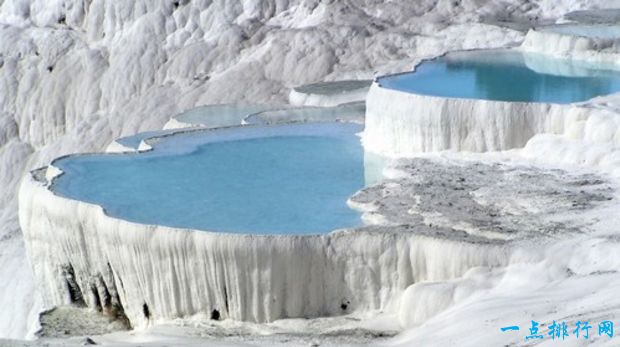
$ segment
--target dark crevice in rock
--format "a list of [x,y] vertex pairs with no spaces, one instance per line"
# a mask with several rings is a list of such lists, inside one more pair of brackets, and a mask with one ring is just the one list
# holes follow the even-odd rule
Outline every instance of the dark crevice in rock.
[[145,302],[143,305],[143,312],[144,316],[147,320],[150,319],[151,315],[150,310],[147,304]]
[[101,299],[96,286],[93,284],[91,284],[91,292],[93,297],[95,309],[100,312],[102,312],[102,306]]
[[229,305],[227,289],[228,288],[224,285],[223,291],[224,297],[224,301],[226,313],[229,317],[230,316]]
[[75,275],[75,271],[71,263],[62,267],[62,273],[65,280],[66,286],[71,304],[81,307],[87,307],[86,303],[84,299],[82,291],[78,283]]
[[104,280],[103,276],[100,276],[99,281],[101,287],[102,293],[102,306],[106,312],[110,311],[112,307],[112,297],[107,286],[105,281]]
[[88,337],[86,337],[83,341],[82,345],[97,345],[97,343],[92,339]]
[[122,282],[120,279],[115,273],[112,268],[110,263],[107,263],[108,270],[109,286],[103,280],[101,280],[104,291],[104,300],[106,309],[108,314],[116,320],[124,324],[128,329],[132,329],[131,323],[125,313],[124,308],[116,284],[117,279],[122,286]]

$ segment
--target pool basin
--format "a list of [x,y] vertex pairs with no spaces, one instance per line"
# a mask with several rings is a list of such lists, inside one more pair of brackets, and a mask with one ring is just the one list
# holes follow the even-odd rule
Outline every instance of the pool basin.
[[381,87],[422,95],[452,98],[479,99],[512,102],[531,102],[561,104],[566,104],[585,101],[595,97],[620,91],[620,71],[596,64],[557,58],[514,50],[499,50],[488,52],[482,51],[460,52],[425,61],[418,65],[413,72],[392,75],[378,78],[377,82]]
[[235,233],[278,234],[296,234],[325,233],[340,228],[359,226],[361,222],[359,213],[347,207],[347,199],[364,186],[364,154],[357,134],[363,127],[357,124],[329,123],[236,128],[196,131],[162,137],[154,142],[154,150],[136,154],[92,154],[64,157],[52,163],[64,173],[53,180],[52,191],[61,196],[102,206],[110,216],[138,223],[162,225],[171,227]]
[[619,71],[611,64],[556,58],[552,56],[526,52],[520,49],[487,50],[456,52],[418,64],[415,71],[376,78],[368,94],[366,120],[363,141],[365,150],[391,157],[411,157],[419,153],[449,150],[478,152],[501,151],[524,147],[531,138],[542,133],[560,134],[565,132],[571,124],[587,116],[587,107],[581,107],[594,98],[618,92],[620,88]]

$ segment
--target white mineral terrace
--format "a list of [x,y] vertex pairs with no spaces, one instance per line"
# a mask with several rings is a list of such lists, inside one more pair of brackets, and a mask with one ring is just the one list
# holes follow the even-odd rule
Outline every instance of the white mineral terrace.
[[529,30],[520,48],[526,51],[542,53],[554,56],[596,62],[603,64],[617,64],[620,56],[620,27],[616,24],[580,25],[574,24],[559,24],[555,25],[542,27]]
[[[596,176],[522,167],[500,166],[454,162],[420,160],[398,164],[390,179],[360,192],[351,199],[350,204],[363,211],[368,226],[316,236],[272,236],[238,235],[133,223],[108,216],[100,206],[61,197],[50,190],[50,181],[61,172],[52,167],[35,171],[23,181],[20,191],[20,219],[37,278],[42,287],[46,307],[73,304],[84,305],[114,316],[126,316],[132,326],[137,327],[201,313],[209,315],[217,311],[220,317],[255,322],[265,322],[294,317],[317,317],[378,312],[397,314],[403,327],[419,324],[459,300],[452,290],[437,292],[423,283],[451,283],[477,269],[503,268],[514,262],[514,251],[530,246],[527,240],[532,237],[544,240],[558,232],[578,234],[583,226],[581,216],[612,197],[608,183]],[[157,137],[145,142],[156,147]],[[510,183],[517,178],[521,181],[517,188]],[[550,192],[564,191],[548,200]],[[496,197],[515,196],[510,202]],[[585,128],[596,132],[596,125]],[[569,209],[571,217],[562,217]]]
[[[473,267],[490,267],[504,265],[508,258],[509,248],[503,242],[465,235],[449,236],[449,229],[413,225],[404,227],[372,226],[351,230],[343,230],[320,236],[273,236],[239,235],[138,224],[108,216],[100,206],[61,197],[50,190],[50,183],[60,172],[52,166],[35,172],[24,180],[20,192],[20,219],[26,235],[26,243],[34,265],[36,275],[43,287],[45,305],[84,304],[113,315],[125,314],[134,327],[144,326],[150,321],[164,320],[217,311],[221,317],[257,322],[267,322],[282,318],[329,316],[377,310],[396,311],[401,293],[414,282],[454,279],[461,276]],[[362,208],[367,202],[351,203]]]
[[[523,64],[532,71],[552,76],[592,77],[592,64],[616,71],[620,55],[620,29],[614,24],[620,13],[599,10],[570,13],[564,19],[589,23],[561,23],[531,28],[527,34],[484,24],[455,24],[428,38],[436,28],[409,24],[380,38],[369,55],[353,62],[347,74],[330,74],[326,81],[291,88],[292,81],[258,84],[261,103],[226,103],[253,97],[239,83],[220,90],[228,75],[217,76],[219,67],[197,71],[195,61],[222,43],[171,56],[172,61],[186,61],[193,78],[182,83],[205,83],[213,78],[210,91],[221,104],[200,106],[202,89],[169,104],[165,110],[186,111],[168,119],[162,130],[132,133],[158,105],[156,101],[126,124],[122,120],[128,110],[141,109],[144,100],[171,98],[179,93],[148,93],[118,115],[116,134],[134,134],[101,144],[109,156],[155,153],[164,142],[184,135],[264,129],[289,126],[342,123],[365,129],[358,134],[363,145],[365,187],[349,196],[347,205],[360,212],[363,223],[325,233],[304,235],[231,233],[139,223],[113,216],[100,205],[64,197],[52,188],[63,172],[45,155],[67,153],[56,147],[36,158],[38,165],[48,165],[27,173],[18,186],[19,222],[42,302],[36,308],[59,310],[43,312],[41,320],[91,313],[118,329],[136,328],[117,339],[173,324],[192,325],[194,335],[214,337],[217,345],[227,336],[271,334],[282,337],[284,346],[297,332],[318,334],[336,344],[358,334],[374,345],[378,336],[390,336],[389,346],[459,346],[524,345],[524,335],[500,333],[501,326],[528,323],[535,319],[546,323],[563,320],[573,327],[577,321],[619,320],[617,293],[620,283],[620,214],[620,94],[608,85],[605,93],[574,102],[534,102],[431,95],[386,87],[381,81],[401,74],[378,77],[368,86],[374,65],[364,62],[389,53],[390,57],[379,74],[392,73],[425,57],[453,57],[480,52],[477,48],[498,47],[483,53],[523,52]],[[329,67],[352,56],[328,51],[324,55],[305,49],[286,59],[301,63],[294,69],[270,54],[257,65],[270,63],[270,71],[257,71],[248,83],[269,80],[275,72],[296,75],[309,66]],[[301,5],[268,20],[270,27],[284,26],[288,35],[309,30],[323,41],[319,12],[340,13],[321,3],[309,16]],[[239,36],[239,52],[264,53],[276,45],[302,38],[284,36],[253,52],[250,38]],[[28,144],[39,151],[59,128],[49,120]],[[541,13],[584,7],[544,1],[538,7],[525,3]],[[240,81],[255,68],[243,58],[233,71]],[[69,329],[62,325],[44,328],[43,336],[66,333]],[[108,126],[80,124],[89,136]],[[333,36],[335,48],[350,37],[349,31]],[[568,59],[571,64],[559,65],[535,56]],[[592,336],[593,345],[614,345],[615,341]],[[224,53],[222,61],[231,61],[247,53]],[[186,13],[192,24],[210,16]],[[15,135],[28,134],[28,128],[16,122]],[[343,319],[332,331],[324,319]],[[407,50],[418,50],[413,59],[403,62]],[[152,336],[131,340],[148,345]],[[461,9],[444,3],[454,16]],[[195,2],[181,2],[181,8],[197,6]],[[301,84],[318,79],[291,78]],[[414,18],[396,11],[390,16]],[[331,334],[344,336],[343,340],[330,340]],[[183,70],[183,64],[171,64],[172,69]],[[368,26],[383,27],[383,19]],[[402,48],[393,52],[382,45]]]
[[582,110],[570,106],[541,103],[508,102],[484,100],[448,98],[413,94],[406,92],[383,88],[375,82],[370,89],[367,100],[366,129],[363,136],[364,147],[368,150],[383,155],[392,157],[411,156],[418,153],[447,150],[480,152],[505,150],[522,147],[536,134],[545,133],[557,134],[566,131],[566,125],[582,118]]
[[[376,79],[369,91],[366,104],[366,126],[363,136],[363,142],[366,150],[388,157],[410,157],[419,153],[449,150],[471,152],[502,151],[524,147],[536,134],[561,134],[579,131],[573,127],[588,119],[594,110],[589,106],[587,101],[570,103],[487,100],[478,98],[438,96],[383,87],[382,82],[385,78],[398,78],[399,74]],[[447,58],[454,57],[464,61],[475,59],[482,54],[502,54],[506,52],[524,52],[523,62],[530,70],[548,75],[571,76],[578,78],[592,73],[593,62],[583,62],[579,60],[569,60],[564,64],[559,64],[538,52],[530,53],[528,48],[530,44],[539,47],[547,47],[543,40],[533,43],[527,39],[535,33],[530,31],[522,47],[517,50],[506,50],[448,53]],[[600,62],[600,68],[618,71],[616,66]],[[505,87],[517,82],[508,79],[504,81]],[[452,88],[448,84],[444,88]]]

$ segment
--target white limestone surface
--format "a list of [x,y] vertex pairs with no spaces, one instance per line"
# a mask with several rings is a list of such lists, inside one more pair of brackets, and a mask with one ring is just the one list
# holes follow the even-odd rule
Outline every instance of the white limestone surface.
[[[75,292],[80,292],[87,306],[110,311],[119,304],[133,327],[144,327],[151,322],[217,311],[225,318],[257,322],[269,322],[280,318],[329,316],[376,310],[396,311],[401,293],[411,284],[421,281],[440,281],[459,277],[475,266],[501,266],[508,258],[509,246],[463,239],[431,237],[425,226],[395,229],[376,227],[337,231],[326,235],[308,236],[269,236],[229,234],[137,224],[107,216],[101,207],[60,197],[54,194],[39,175],[25,177],[20,190],[20,219],[36,278],[41,285],[45,307],[77,302]],[[69,289],[73,282],[73,295]]]
[[0,6],[0,52],[1,58],[0,76],[0,198],[0,337],[29,337],[37,325],[36,314],[40,306],[17,218],[17,191],[19,181],[24,174],[58,156],[82,151],[101,151],[117,137],[161,128],[170,115],[199,105],[236,102],[257,103],[284,102],[292,87],[317,81],[367,78],[404,69],[420,59],[453,50],[517,45],[523,38],[521,32],[479,23],[480,18],[534,21],[539,19],[554,20],[568,11],[617,6],[616,0],[513,0],[418,1],[400,0],[387,2],[365,1],[335,1],[331,2],[266,0],[232,1],[181,0],[89,1],[5,0]]
[[566,105],[539,103],[513,102],[473,99],[450,98],[421,95],[384,88],[376,82],[371,87],[368,95],[366,114],[366,125],[363,137],[363,143],[366,150],[390,157],[411,156],[417,153],[447,150],[480,152],[505,150],[523,147],[534,135],[542,133],[562,133],[573,120],[583,118],[582,112]]
[[[71,153],[102,151],[116,138],[150,130],[159,130],[172,115],[201,105],[233,103],[284,103],[292,87],[320,81],[371,78],[376,70],[385,73],[401,70],[421,57],[440,54],[448,50],[513,45],[522,40],[522,33],[496,26],[477,23],[479,16],[494,17],[506,14],[506,8],[498,0],[443,2],[438,7],[435,0],[378,2],[372,1],[343,1],[323,2],[295,0],[261,0],[237,1],[179,0],[89,1],[5,0],[0,6],[0,184],[0,268],[0,337],[24,338],[37,329],[36,314],[40,307],[17,216],[17,193],[19,179],[29,171],[49,162],[52,158]],[[565,13],[517,6],[510,13],[534,18],[544,11],[553,17]],[[576,4],[565,9],[575,10],[589,7],[592,1],[570,0]]]
[[557,57],[594,62],[601,64],[605,64],[616,65],[620,56],[620,26],[614,25],[582,25],[566,24],[530,29],[526,35],[524,40],[520,47],[523,51],[540,53]]

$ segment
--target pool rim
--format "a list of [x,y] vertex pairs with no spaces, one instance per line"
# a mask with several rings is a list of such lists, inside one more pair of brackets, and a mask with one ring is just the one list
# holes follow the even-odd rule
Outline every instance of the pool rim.
[[[115,221],[153,228],[163,228],[180,231],[206,233],[220,235],[246,237],[287,238],[305,238],[324,237],[336,233],[351,232],[367,226],[362,217],[366,211],[358,206],[349,204],[349,199],[359,191],[354,192],[345,203],[348,208],[360,214],[361,225],[338,228],[323,232],[315,232],[295,234],[275,233],[249,233],[196,229],[198,228],[177,227],[152,223],[141,223],[110,215],[105,207],[98,204],[64,196],[53,190],[56,179],[67,174],[53,163],[75,157],[90,156],[125,156],[138,155],[156,150],[156,143],[164,139],[178,135],[183,136],[202,132],[211,133],[222,131],[232,131],[246,129],[258,130],[262,128],[297,127],[318,125],[327,126],[348,126],[356,128],[352,136],[358,137],[363,148],[360,137],[366,125],[355,122],[335,121],[330,122],[292,122],[269,125],[253,124],[229,126],[217,128],[181,128],[176,132],[160,134],[143,139],[149,148],[128,152],[88,152],[68,154],[54,158],[48,165],[42,166],[29,171],[26,177],[50,193],[56,198],[65,199],[73,203],[86,205],[100,210],[106,218],[110,218]],[[271,136],[258,136],[254,138],[262,138],[275,137]]]
[[[604,97],[616,94],[620,94],[620,90],[612,93],[598,95],[586,100],[563,103],[544,101],[511,101],[490,99],[465,97],[445,96],[406,91],[401,89],[391,88],[385,86],[381,84],[381,80],[405,75],[414,74],[419,66],[424,63],[432,62],[451,55],[478,53],[509,52],[517,52],[523,54],[537,54],[549,57],[551,59],[563,59],[573,61],[578,61],[589,62],[588,60],[568,57],[559,58],[548,54],[531,52],[524,50],[519,46],[508,46],[510,47],[487,48],[479,48],[448,51],[442,53],[431,57],[421,59],[415,64],[411,70],[387,74],[374,77],[372,84],[385,90],[393,91],[403,93],[409,95],[416,95],[424,97],[437,98],[449,100],[467,100],[475,102],[488,102],[518,104],[540,104],[566,106],[576,106],[588,103],[597,98]],[[620,73],[620,64],[615,70]]]

